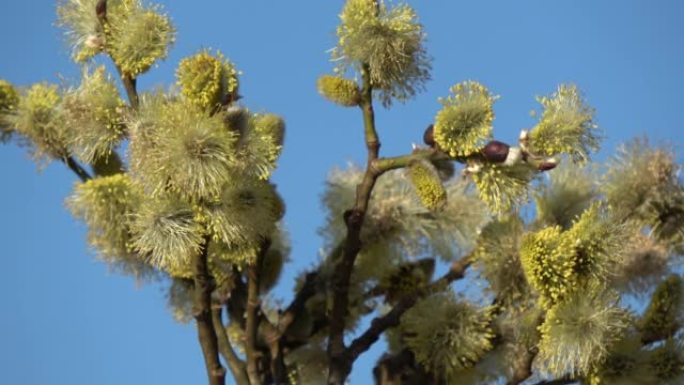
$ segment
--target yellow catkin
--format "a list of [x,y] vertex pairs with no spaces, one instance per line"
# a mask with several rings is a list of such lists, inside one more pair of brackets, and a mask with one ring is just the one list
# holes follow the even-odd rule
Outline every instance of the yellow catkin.
[[318,92],[328,100],[342,106],[351,107],[359,105],[360,96],[360,92],[356,83],[352,80],[342,78],[337,76],[325,75],[318,78],[317,84]]
[[450,88],[452,95],[439,101],[444,105],[436,115],[434,127],[434,138],[438,145],[452,156],[464,156],[476,152],[483,141],[491,136],[494,115],[493,108],[493,103],[495,99],[483,85],[474,81],[465,81]]
[[420,200],[425,207],[430,210],[437,210],[441,208],[446,204],[447,194],[441,181],[438,173],[434,166],[425,160],[413,162],[408,169],[409,177]]
[[177,81],[184,98],[202,109],[210,109],[237,99],[238,83],[238,72],[233,64],[219,52],[213,54],[207,49],[181,61],[176,72]]

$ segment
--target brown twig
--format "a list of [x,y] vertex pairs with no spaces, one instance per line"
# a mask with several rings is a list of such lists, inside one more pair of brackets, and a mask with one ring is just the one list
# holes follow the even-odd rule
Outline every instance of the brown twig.
[[93,178],[72,156],[66,156],[62,160],[79,178],[83,183]]
[[349,362],[349,367],[364,352],[368,350],[379,338],[383,332],[390,328],[398,325],[401,317],[405,312],[415,305],[419,299],[428,295],[445,289],[453,281],[463,278],[467,269],[471,263],[471,257],[467,256],[462,259],[453,263],[448,272],[441,277],[424,288],[417,291],[413,294],[405,297],[394,306],[390,312],[371,321],[371,325],[365,332],[355,339],[354,339],[345,353],[345,357]]
[[[532,347],[526,351],[523,355],[519,356],[518,361],[514,363],[514,369],[513,376],[507,381],[507,385],[517,385],[525,381],[533,374],[532,365],[538,353],[538,347]],[[544,321],[546,315],[542,312],[536,320],[536,326],[541,325]]]
[[334,275],[332,279],[333,303],[329,318],[329,329],[328,350],[329,361],[328,384],[333,385],[342,385],[349,372],[350,367],[344,357],[346,347],[343,340],[347,310],[349,302],[349,286],[354,263],[361,248],[361,231],[373,187],[381,172],[374,166],[379,154],[380,142],[377,135],[372,100],[372,88],[368,65],[363,65],[362,72],[363,85],[361,92],[361,100],[359,105],[362,111],[364,124],[365,141],[367,149],[367,166],[362,182],[357,186],[355,206],[343,214],[347,228],[343,255],[336,265]]
[[207,373],[210,385],[224,385],[225,381],[225,370],[221,364],[219,358],[218,341],[212,318],[211,309],[211,293],[213,289],[212,281],[209,273],[207,260],[208,256],[209,239],[206,236],[202,251],[194,257],[193,265],[194,293],[194,317],[196,321],[199,341],[202,349]]
[[237,356],[231,344],[225,329],[222,319],[222,307],[214,307],[212,310],[212,319],[217,335],[217,339],[220,353],[224,358],[237,384],[238,385],[250,385],[247,375],[245,363]]
[[261,246],[260,250],[254,263],[248,266],[247,271],[247,296],[245,328],[245,351],[247,358],[247,374],[251,385],[262,385],[262,380],[259,371],[259,361],[261,357],[257,345],[257,336],[260,317],[259,282],[260,277],[259,272],[264,255],[271,244],[267,239]]
[[573,379],[553,379],[555,380],[541,381],[533,385],[567,385],[572,384],[577,382],[577,380]]

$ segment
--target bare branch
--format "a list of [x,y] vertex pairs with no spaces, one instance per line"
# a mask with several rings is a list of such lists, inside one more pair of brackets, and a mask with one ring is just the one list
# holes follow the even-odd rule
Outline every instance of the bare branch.
[[559,379],[544,381],[537,382],[537,383],[533,385],[567,385],[572,384],[577,382],[577,380],[573,379],[565,378],[567,379]]
[[237,356],[231,344],[225,329],[222,319],[222,307],[214,307],[212,310],[212,319],[217,335],[217,339],[221,355],[224,357],[233,376],[238,385],[250,385],[247,375],[245,363]]
[[262,383],[259,371],[259,366],[260,354],[257,347],[257,336],[260,317],[259,282],[260,277],[259,274],[260,266],[264,256],[270,245],[270,241],[266,240],[263,243],[257,256],[256,261],[247,268],[247,277],[248,275],[247,290],[246,319],[245,328],[246,337],[245,344],[245,350],[247,357],[247,372],[251,385],[261,385]]
[[62,159],[62,160],[79,178],[83,183],[93,178],[73,157],[69,156]]
[[380,174],[374,165],[379,155],[380,142],[376,132],[373,106],[372,101],[372,88],[368,65],[363,65],[362,71],[363,85],[361,92],[361,100],[359,105],[363,115],[365,140],[368,153],[366,170],[362,182],[357,186],[356,201],[353,208],[344,213],[344,217],[347,229],[343,255],[335,267],[335,273],[332,279],[333,297],[333,304],[329,319],[330,329],[328,344],[329,368],[328,381],[329,385],[342,385],[350,370],[344,357],[345,349],[343,337],[349,301],[349,285],[354,263],[361,248],[361,242],[360,235],[372,190]]
[[212,281],[208,269],[207,258],[209,243],[208,237],[205,237],[202,252],[196,255],[193,262],[194,294],[194,317],[196,321],[198,332],[198,336],[204,357],[208,377],[210,385],[224,385],[225,381],[225,370],[220,363],[217,337],[212,318],[211,309],[211,293],[213,289]]
[[383,316],[377,317],[371,321],[371,326],[360,336],[353,340],[345,354],[350,366],[361,354],[369,349],[379,338],[384,331],[399,324],[401,316],[414,305],[421,298],[444,289],[453,281],[463,278],[467,269],[471,263],[471,257],[467,256],[462,259],[453,263],[448,272],[441,277],[424,288],[417,290],[414,294],[405,297],[388,313]]

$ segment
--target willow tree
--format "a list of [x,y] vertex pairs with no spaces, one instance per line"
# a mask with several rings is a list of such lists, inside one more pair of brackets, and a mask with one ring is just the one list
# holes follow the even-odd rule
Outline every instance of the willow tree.
[[[384,335],[388,349],[373,369],[375,384],[519,384],[526,381],[550,384],[681,384],[684,380],[684,283],[676,268],[684,249],[684,188],[672,149],[638,140],[626,144],[606,166],[592,166],[591,159],[603,136],[593,119],[594,112],[574,85],[562,85],[539,100],[538,124],[520,132],[518,143],[508,144],[492,139],[495,95],[479,82],[465,81],[452,86],[422,137],[426,144],[400,156],[382,156],[373,105],[408,101],[430,78],[430,59],[424,48],[424,32],[412,7],[369,0],[348,0],[341,11],[332,73],[318,78],[318,90],[328,101],[360,111],[368,163],[331,172],[323,200],[328,217],[321,231],[325,251],[314,268],[299,277],[291,303],[282,306],[264,299],[274,286],[290,250],[281,223],[285,206],[269,179],[282,148],[285,122],[277,115],[252,112],[239,102],[237,67],[219,52],[203,50],[179,62],[173,90],[138,91],[135,81],[166,56],[176,34],[170,19],[160,8],[137,0],[62,0],[57,12],[73,48],[73,60],[83,67],[81,83],[70,88],[42,83],[19,89],[5,81],[0,83],[0,125],[3,138],[27,147],[38,162],[61,161],[80,179],[67,203],[74,216],[88,225],[88,242],[102,260],[139,280],[168,282],[169,307],[180,322],[195,322],[210,385],[224,384],[227,366],[238,385],[344,383],[356,360]],[[117,76],[93,64],[99,55],[111,58]],[[117,81],[121,80],[127,101],[118,93]]]

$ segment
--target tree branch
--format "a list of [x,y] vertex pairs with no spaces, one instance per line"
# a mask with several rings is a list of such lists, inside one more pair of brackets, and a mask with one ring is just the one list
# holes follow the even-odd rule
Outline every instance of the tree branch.
[[264,316],[261,324],[264,328],[260,332],[268,346],[268,352],[270,360],[270,370],[271,378],[268,384],[279,385],[287,385],[288,383],[286,366],[284,360],[284,351],[281,339],[282,333],[279,329],[265,318]]
[[418,384],[431,384],[435,385],[443,383],[437,381],[416,362],[414,354],[410,350],[406,348],[393,355],[385,354],[377,363],[373,370],[373,374],[375,385]]
[[93,178],[72,156],[67,156],[61,159],[79,178],[83,183]]
[[360,336],[354,339],[345,353],[345,357],[349,362],[349,367],[364,352],[368,350],[379,338],[384,331],[399,324],[401,316],[414,305],[421,298],[444,289],[453,281],[463,278],[467,269],[471,263],[471,257],[467,256],[453,263],[448,272],[441,277],[424,288],[417,290],[414,294],[405,297],[388,313],[383,316],[377,317],[371,321],[371,326]]
[[259,363],[260,355],[257,348],[257,336],[259,321],[259,312],[260,308],[259,293],[259,273],[260,267],[263,257],[271,242],[265,241],[261,246],[255,262],[247,267],[247,278],[248,276],[247,289],[246,320],[245,327],[246,338],[245,345],[245,350],[247,358],[247,372],[251,385],[261,385],[262,383],[259,371]]
[[368,65],[363,64],[361,73],[363,81],[360,105],[363,116],[365,140],[368,153],[367,158],[367,165],[363,181],[357,186],[355,206],[343,214],[347,228],[343,255],[335,267],[332,279],[333,303],[329,318],[330,329],[328,343],[329,368],[328,381],[329,385],[342,385],[349,372],[350,368],[344,358],[345,347],[343,338],[349,297],[348,296],[350,280],[355,260],[361,248],[360,234],[373,187],[380,174],[374,165],[379,155],[380,142],[376,131],[374,113],[372,102],[372,88]]
[[210,385],[224,385],[225,381],[225,370],[220,363],[216,330],[214,328],[211,311],[211,293],[213,289],[212,281],[209,273],[207,260],[208,256],[209,238],[205,236],[202,252],[197,254],[194,258],[193,265],[194,293],[194,317],[196,321],[198,332],[198,336],[204,357],[208,377]]
[[212,317],[214,328],[217,334],[217,339],[220,353],[224,357],[233,376],[238,385],[250,385],[247,375],[245,363],[237,356],[231,344],[225,329],[222,319],[222,307],[214,307],[212,310]]
[[533,385],[567,385],[572,384],[577,382],[577,380],[573,379],[565,378],[567,379],[557,379],[546,381],[546,380],[538,382]]
[[314,271],[307,274],[306,275],[304,284],[288,307],[281,315],[278,322],[277,329],[280,331],[281,335],[285,333],[291,324],[292,325],[304,308],[306,303],[316,292],[316,286],[319,273]]
[[512,378],[507,381],[507,385],[517,385],[523,382],[533,374],[532,369],[532,365],[533,361],[536,356],[537,352],[535,351],[528,351],[525,355],[521,357],[516,366],[514,370]]
[[139,107],[139,97],[137,91],[137,79],[129,75],[122,72],[119,66],[115,64],[116,67],[119,73],[127,95],[127,97],[132,108],[137,110]]
[[[517,385],[523,382],[529,378],[533,374],[532,367],[533,362],[536,357],[538,353],[538,347],[534,347],[526,351],[528,352],[521,356],[520,355],[518,361],[514,365],[513,377],[507,381],[507,385]],[[545,314],[541,313],[536,320],[537,327],[543,323],[545,318]]]

